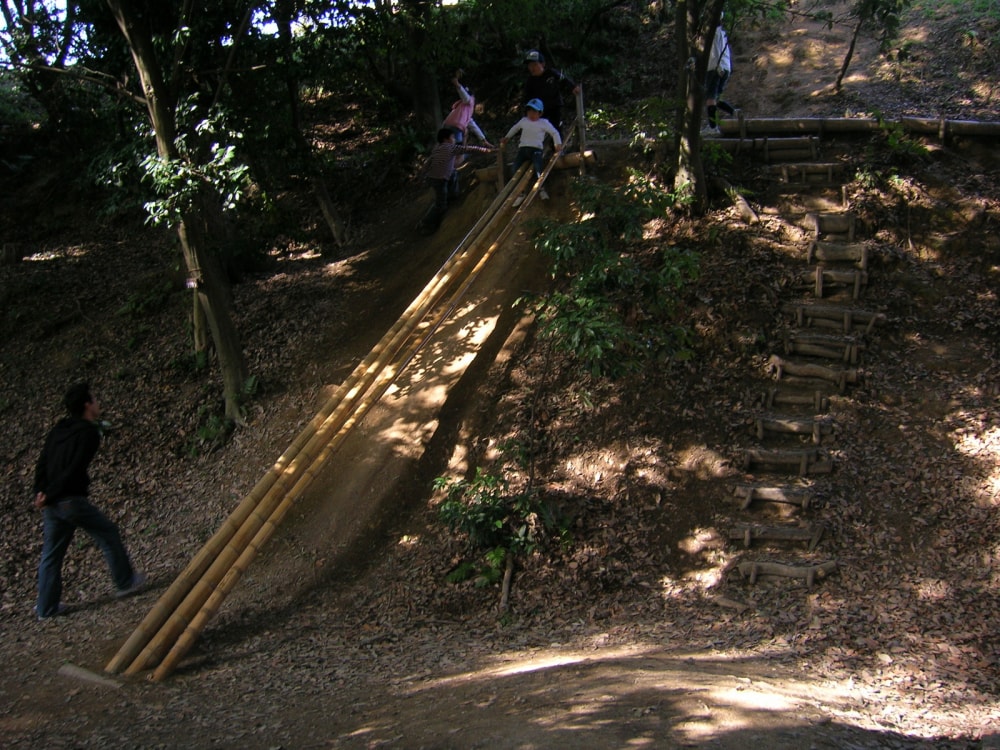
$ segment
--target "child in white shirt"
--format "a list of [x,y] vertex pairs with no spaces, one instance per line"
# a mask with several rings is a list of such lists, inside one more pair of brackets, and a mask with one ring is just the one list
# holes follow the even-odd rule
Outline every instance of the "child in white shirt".
[[[515,173],[525,162],[532,161],[537,180],[541,176],[544,140],[546,135],[552,138],[556,155],[561,151],[563,146],[561,137],[558,131],[548,120],[541,117],[544,107],[541,101],[535,97],[526,104],[526,115],[516,123],[500,141],[501,148],[515,135],[520,133],[519,146],[514,166]],[[544,200],[550,198],[543,187],[540,191],[540,197]],[[519,205],[525,199],[523,195],[515,199],[514,206]]]

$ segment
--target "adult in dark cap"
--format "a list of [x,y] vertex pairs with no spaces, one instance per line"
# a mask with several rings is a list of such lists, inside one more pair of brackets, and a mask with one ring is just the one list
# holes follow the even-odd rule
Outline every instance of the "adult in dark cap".
[[525,105],[532,99],[540,99],[544,106],[544,117],[550,121],[556,129],[562,132],[562,93],[564,89],[576,94],[580,92],[580,86],[561,71],[547,65],[543,53],[534,49],[525,53],[524,62],[528,71],[528,76],[525,84],[523,101]]

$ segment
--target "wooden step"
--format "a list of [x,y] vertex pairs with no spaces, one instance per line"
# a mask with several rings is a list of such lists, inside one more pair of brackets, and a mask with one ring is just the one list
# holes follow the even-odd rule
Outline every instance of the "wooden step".
[[816,449],[792,450],[772,450],[756,448],[751,448],[744,451],[743,467],[748,473],[754,466],[761,470],[768,468],[776,470],[794,470],[801,476],[832,473],[834,463],[827,456],[823,455]]
[[775,527],[744,523],[735,526],[729,529],[728,536],[730,540],[742,541],[745,548],[751,548],[753,541],[779,541],[807,542],[809,551],[814,551],[822,537],[825,530],[821,524],[810,524],[806,526],[783,526]]
[[763,440],[766,433],[770,432],[811,436],[812,442],[817,445],[821,442],[822,437],[833,433],[834,427],[832,420],[826,418],[783,416],[762,416],[755,419],[755,429],[758,440]]
[[769,170],[770,174],[776,176],[780,182],[790,185],[801,186],[829,186],[839,184],[843,170],[843,165],[838,162],[801,162],[772,165]]
[[843,392],[848,384],[856,384],[860,379],[860,372],[855,368],[845,368],[795,361],[776,355],[772,355],[769,360],[768,365],[770,372],[779,380],[787,376],[814,379],[831,383],[837,387],[838,391]]
[[868,247],[860,243],[845,243],[813,240],[807,252],[807,263],[818,263],[847,262],[852,263],[861,270],[868,270]]
[[805,487],[784,486],[752,485],[743,484],[733,487],[733,494],[741,500],[741,510],[747,510],[754,500],[796,505],[805,510],[809,508],[813,498],[813,494],[811,490]]
[[813,413],[822,413],[827,411],[829,407],[829,397],[820,390],[794,390],[782,387],[769,389],[763,396],[762,402],[765,409],[771,409],[782,406],[800,406],[812,409]]
[[799,161],[814,160],[818,158],[818,139],[813,136],[771,137],[744,138],[738,136],[734,137],[713,138],[712,142],[727,151],[737,155],[746,154],[762,159],[767,162],[788,161]]
[[784,354],[796,354],[840,361],[846,364],[857,365],[860,353],[864,348],[864,344],[855,337],[848,335],[840,336],[815,332],[797,330],[786,332],[784,339]]
[[837,329],[849,333],[853,331],[867,333],[871,333],[876,323],[885,321],[884,314],[858,308],[839,305],[827,305],[810,302],[792,302],[782,306],[783,311],[794,315],[798,327],[819,327]]
[[851,293],[852,299],[856,300],[860,298],[862,291],[868,282],[868,275],[866,271],[855,269],[832,269],[822,265],[818,265],[800,272],[794,280],[798,286],[811,286],[816,297],[821,299],[833,290],[846,289]]
[[755,583],[761,575],[786,577],[804,580],[809,588],[813,586],[816,580],[826,577],[836,571],[837,567],[836,561],[827,561],[822,563],[809,565],[791,565],[782,563],[759,561],[739,563],[738,568],[742,576],[748,579],[751,584]]
[[816,239],[821,239],[834,235],[841,237],[851,244],[855,241],[857,230],[857,219],[855,214],[848,212],[817,212],[809,215],[808,220],[812,227]]

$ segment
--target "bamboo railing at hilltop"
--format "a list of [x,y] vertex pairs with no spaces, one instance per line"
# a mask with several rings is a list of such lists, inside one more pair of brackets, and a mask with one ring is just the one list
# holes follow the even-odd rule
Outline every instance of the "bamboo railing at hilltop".
[[942,140],[957,136],[990,137],[1000,136],[1000,122],[990,121],[954,120],[943,118],[915,117],[902,117],[895,119],[855,118],[748,118],[743,116],[733,119],[725,119],[720,122],[720,128],[724,137],[748,137],[768,135],[778,136],[811,134],[818,135],[876,132],[894,124],[908,133],[934,136]]

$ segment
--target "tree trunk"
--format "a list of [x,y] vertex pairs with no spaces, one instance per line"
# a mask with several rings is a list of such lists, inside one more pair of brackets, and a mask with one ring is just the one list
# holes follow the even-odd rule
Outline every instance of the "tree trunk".
[[192,301],[193,299],[192,320],[192,326],[193,348],[196,355],[203,353],[207,353],[209,344],[206,316],[197,290],[193,288]]
[[223,381],[226,418],[242,424],[243,418],[240,402],[240,395],[247,378],[247,372],[238,334],[230,313],[229,287],[216,256],[207,250],[205,241],[197,227],[200,223],[198,217],[191,216],[180,222],[178,231],[186,264],[201,308],[204,312],[216,349]]
[[696,0],[680,0],[675,7],[675,38],[677,42],[677,100],[684,105],[677,108],[674,189],[677,195],[693,195],[692,210],[699,214],[704,210],[706,192],[704,184],[704,172],[701,159],[699,138],[700,110],[704,99],[699,81],[704,79],[704,61],[700,55],[692,71],[689,63],[694,51],[690,42],[693,25],[693,17],[698,11]]
[[[193,285],[215,342],[223,382],[226,417],[241,423],[242,417],[239,399],[247,374],[245,361],[231,314],[228,285],[215,257],[207,248],[201,227],[205,225],[204,205],[197,205],[184,215],[177,228],[190,281]],[[129,46],[142,86],[151,123],[155,133],[157,152],[161,158],[173,161],[179,159],[175,144],[176,126],[176,104],[166,93],[176,87],[168,87],[159,64],[150,32],[143,27],[135,5],[124,0],[107,0],[108,5]]]
[[409,55],[412,61],[409,73],[412,101],[418,124],[433,136],[443,119],[436,71],[430,62],[435,56],[435,50],[429,48],[427,25],[433,22],[430,14],[431,4],[423,0],[408,0],[400,4],[408,9],[409,17],[407,29],[408,35]]
[[865,19],[860,17],[856,26],[843,62],[835,83],[835,89],[840,94],[842,86],[842,82],[852,60],[857,40],[862,29]]
[[[675,192],[692,196],[692,212],[700,215],[707,208],[707,187],[702,157],[700,132],[701,112],[705,102],[704,83],[714,34],[721,17],[724,0],[678,0],[675,10],[675,37],[677,41],[678,89],[678,99],[684,102],[683,108],[679,108],[677,122],[677,159],[674,180]],[[699,19],[706,19],[705,26],[699,25]],[[688,62],[694,60],[693,72]]]
[[[346,225],[331,198],[319,166],[308,141],[302,133],[299,112],[299,82],[292,73],[286,72],[284,77],[287,88],[293,140],[298,153],[309,176],[318,205],[337,245],[342,247],[347,241],[347,230]],[[274,15],[283,49],[288,60],[293,59],[292,42],[293,38],[292,25],[292,6],[287,3],[277,3]]]

